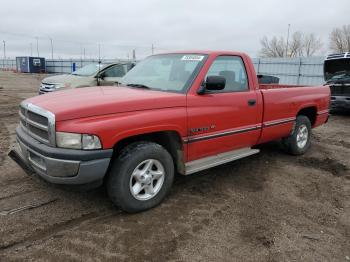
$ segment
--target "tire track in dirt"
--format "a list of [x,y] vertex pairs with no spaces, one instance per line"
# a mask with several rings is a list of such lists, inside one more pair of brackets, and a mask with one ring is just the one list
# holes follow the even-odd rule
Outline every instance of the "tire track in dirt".
[[2,116],[0,119],[0,167],[2,166],[6,156],[7,151],[9,150],[10,144],[9,136],[9,132],[5,124],[4,118]]
[[[152,261],[153,254],[162,254],[162,259],[173,257],[180,242],[191,240],[195,234],[204,228],[209,226],[209,221],[222,212],[226,208],[225,196],[215,200],[209,212],[207,205],[203,204],[203,200],[207,201],[211,198],[206,193],[197,189],[205,187],[210,191],[215,192],[209,182],[214,176],[205,177],[199,177],[202,183],[199,188],[194,180],[182,181],[181,185],[185,185],[185,192],[181,194],[178,192],[184,188],[178,186],[176,190],[179,198],[171,199],[168,203],[164,203],[159,209],[155,209],[145,213],[130,215],[124,213],[112,212],[104,216],[97,215],[97,219],[89,219],[78,225],[74,224],[70,228],[66,227],[62,230],[56,231],[48,236],[36,241],[26,248],[26,244],[29,241],[18,243],[19,247],[26,249],[25,253],[34,259],[39,258],[49,259],[52,258],[49,254],[61,254],[61,259],[78,259],[83,260],[93,256],[101,258],[102,260],[115,259],[126,261]],[[5,255],[12,258],[14,249],[12,246]],[[169,231],[165,230],[168,225],[177,225]],[[151,244],[158,239],[164,239],[156,245]],[[140,239],[145,239],[143,242],[135,241],[136,236]],[[18,254],[18,259],[25,258]],[[174,217],[174,213],[180,214]],[[55,242],[59,239],[59,245]],[[153,219],[158,216],[160,219]],[[44,253],[43,246],[46,250]]]
[[[273,259],[274,253],[274,249],[275,239],[280,230],[280,221],[277,220],[269,214],[272,204],[275,200],[268,183],[269,179],[270,169],[275,167],[276,162],[275,157],[276,153],[280,154],[278,143],[270,143],[262,146],[260,155],[255,156],[255,159],[245,160],[251,162],[246,165],[247,170],[244,170],[250,175],[244,176],[238,176],[236,183],[234,183],[236,189],[239,190],[245,188],[250,195],[239,202],[240,232],[241,239],[246,243],[255,246],[257,252],[263,252],[264,248],[267,251],[266,256],[261,260],[276,261]],[[255,172],[249,171],[251,165],[253,165]]]
[[298,158],[298,164],[299,164],[306,167],[310,167],[328,172],[332,174],[333,176],[342,177],[344,176],[345,178],[349,179],[348,177],[350,168],[336,160],[328,157],[322,159],[314,157],[307,157],[303,156],[305,157]]
[[62,232],[67,230],[71,230],[80,225],[81,223],[104,216],[103,212],[90,212],[79,217],[58,223],[54,224],[46,229],[40,230],[29,236],[20,240],[6,244],[0,245],[0,251],[7,251],[15,249],[24,248],[31,246],[36,244],[36,242],[41,242]]

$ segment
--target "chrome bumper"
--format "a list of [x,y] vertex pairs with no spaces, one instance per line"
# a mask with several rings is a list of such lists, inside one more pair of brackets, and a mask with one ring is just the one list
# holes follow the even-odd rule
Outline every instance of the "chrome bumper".
[[[35,140],[22,131],[20,127],[16,128],[17,138],[17,143],[13,151],[9,155],[26,171],[32,170],[45,180],[52,183],[59,184],[85,184],[103,179],[103,178],[107,171],[112,154],[112,150],[98,150],[99,152],[93,151],[73,150],[50,147]],[[14,159],[16,157],[21,159]]]
[[331,96],[331,108],[332,110],[341,109],[350,109],[350,96]]

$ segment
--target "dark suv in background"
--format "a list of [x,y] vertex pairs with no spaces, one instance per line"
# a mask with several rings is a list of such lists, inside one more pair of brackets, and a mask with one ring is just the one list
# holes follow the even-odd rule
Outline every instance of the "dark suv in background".
[[335,54],[328,55],[324,63],[324,77],[326,84],[330,86],[331,92],[331,111],[335,112],[336,111],[346,110],[350,111],[350,51],[345,53]]

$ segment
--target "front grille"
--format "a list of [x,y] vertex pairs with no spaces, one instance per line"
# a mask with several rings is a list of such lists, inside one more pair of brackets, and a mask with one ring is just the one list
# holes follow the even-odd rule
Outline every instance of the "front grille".
[[56,91],[55,84],[42,83],[40,86],[39,92],[42,93],[44,93]]
[[46,111],[41,108],[29,103],[21,103],[19,112],[20,118],[20,123],[24,131],[35,139],[48,145],[55,146],[55,128],[54,115],[50,112]]
[[330,87],[331,91],[331,95],[335,96],[339,95],[344,96],[350,96],[350,86],[342,85],[333,85]]

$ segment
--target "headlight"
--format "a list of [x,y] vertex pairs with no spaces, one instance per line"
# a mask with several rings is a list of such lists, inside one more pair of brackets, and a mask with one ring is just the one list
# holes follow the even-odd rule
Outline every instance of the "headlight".
[[58,84],[54,84],[55,89],[57,89],[61,88],[65,86],[65,85],[60,83]]
[[72,133],[60,132],[56,132],[56,142],[57,146],[62,148],[77,149],[91,150],[96,149],[101,149],[102,147],[100,141],[98,137],[94,135],[82,134]]

